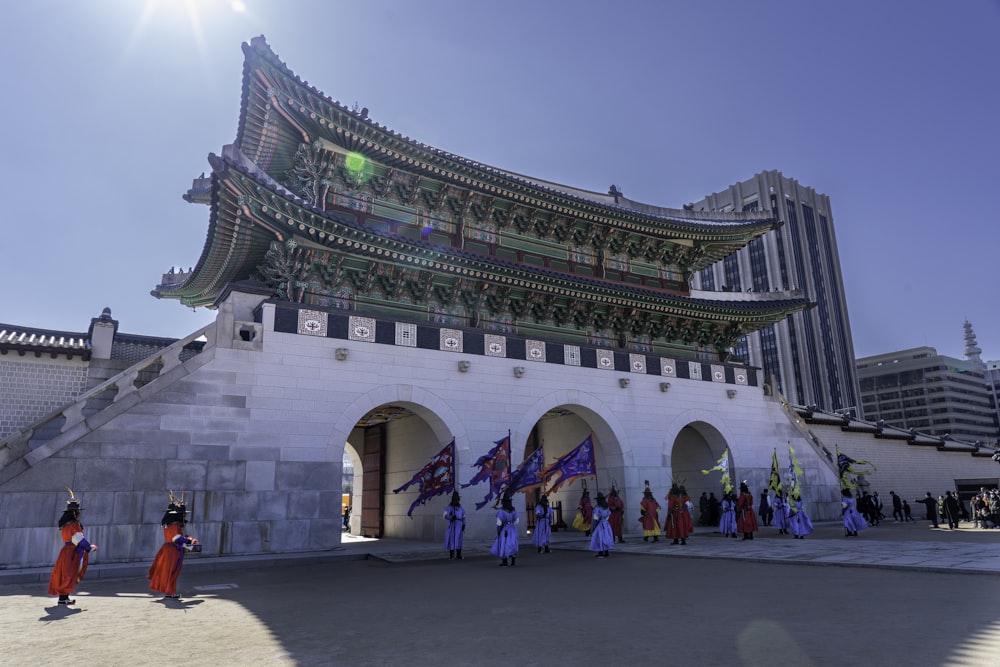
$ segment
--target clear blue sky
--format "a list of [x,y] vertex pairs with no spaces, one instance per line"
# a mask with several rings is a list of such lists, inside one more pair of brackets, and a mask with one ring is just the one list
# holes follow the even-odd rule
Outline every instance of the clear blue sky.
[[0,129],[1,322],[80,332],[108,305],[125,332],[181,338],[211,320],[214,313],[149,296],[164,271],[196,264],[206,238],[209,210],[180,199],[195,177],[209,169],[206,156],[236,139],[244,42],[261,33],[292,70],[335,100],[370,108],[370,118],[418,141],[506,170],[602,192],[615,182],[630,199],[676,207],[773,168],[831,197],[857,357],[924,345],[961,358],[964,319],[972,321],[986,359],[1000,359],[1000,300],[997,295],[1000,224],[996,194],[1000,189],[1000,4],[995,0],[948,2],[912,0],[650,2],[409,0],[245,0],[241,12],[228,0],[33,0],[4,5],[5,34],[0,49],[5,66]]

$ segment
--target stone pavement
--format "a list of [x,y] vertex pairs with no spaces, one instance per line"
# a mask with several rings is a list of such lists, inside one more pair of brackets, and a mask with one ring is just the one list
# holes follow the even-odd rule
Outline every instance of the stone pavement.
[[78,589],[76,605],[61,608],[44,592],[49,569],[0,575],[0,664],[174,665],[189,661],[222,666],[373,665],[585,665],[792,665],[995,666],[1000,652],[1000,577],[1000,530],[934,530],[923,523],[882,525],[848,539],[837,524],[821,524],[811,538],[798,541],[767,528],[753,541],[732,540],[712,532],[696,533],[685,546],[629,538],[606,560],[594,559],[580,533],[556,533],[552,555],[538,556],[525,538],[516,568],[499,568],[484,544],[467,544],[465,561],[449,562],[440,544],[349,538],[331,553],[262,558],[189,558],[181,576],[182,600],[164,600],[148,591],[144,565],[96,565]]
[[[1000,529],[979,529],[964,521],[957,530],[930,527],[929,522],[897,523],[889,520],[860,533],[857,537],[845,537],[840,522],[817,522],[815,532],[804,540],[793,539],[791,535],[779,535],[774,527],[765,527],[750,541],[728,538],[708,528],[699,526],[686,545],[673,545],[662,536],[658,542],[643,542],[641,536],[627,535],[625,543],[615,545],[614,552],[673,558],[723,559],[750,562],[899,569],[936,572],[1000,574]],[[328,551],[295,554],[214,558],[188,557],[184,571],[220,572],[230,570],[265,568],[295,564],[311,564],[329,561],[375,559],[387,562],[405,562],[443,559],[447,557],[440,543],[393,539],[369,539],[344,534],[342,546]],[[144,576],[148,564],[101,564],[97,559],[88,571],[87,579]],[[0,570],[0,584],[48,581],[49,567],[19,570]],[[561,550],[588,551],[590,539],[573,529],[552,534],[553,546]],[[466,541],[465,556],[489,556],[489,542]],[[530,536],[521,536],[522,555],[531,549]]]

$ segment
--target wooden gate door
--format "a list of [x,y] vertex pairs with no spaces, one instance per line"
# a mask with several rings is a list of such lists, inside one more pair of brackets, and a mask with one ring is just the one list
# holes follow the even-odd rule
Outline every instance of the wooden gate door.
[[384,464],[385,456],[385,424],[379,424],[365,428],[363,451],[361,458],[363,467],[361,507],[361,536],[378,538],[382,536],[383,530]]

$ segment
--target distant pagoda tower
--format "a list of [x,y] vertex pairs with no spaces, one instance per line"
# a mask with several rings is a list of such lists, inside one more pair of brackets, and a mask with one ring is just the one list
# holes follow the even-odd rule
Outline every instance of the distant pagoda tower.
[[975,333],[973,329],[973,325],[967,320],[963,324],[964,330],[965,348],[964,353],[967,359],[975,363],[979,368],[983,368],[984,364],[981,358],[982,349],[978,347]]

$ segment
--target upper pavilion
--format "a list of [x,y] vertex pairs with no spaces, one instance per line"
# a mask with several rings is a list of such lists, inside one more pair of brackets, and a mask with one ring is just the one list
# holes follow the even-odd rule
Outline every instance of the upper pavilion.
[[347,108],[304,82],[280,61],[261,36],[242,46],[245,54],[240,119],[235,143],[209,158],[212,174],[196,179],[184,199],[212,207],[207,239],[197,266],[187,272],[165,274],[152,295],[194,306],[211,306],[228,283],[252,278],[273,287],[278,298],[320,309],[343,309],[360,315],[383,316],[633,350],[723,358],[734,340],[810,306],[800,292],[741,294],[691,291],[691,274],[722,259],[781,224],[767,212],[711,212],[660,207],[629,200],[613,185],[605,195],[513,173],[419,143],[369,119],[367,109]]

